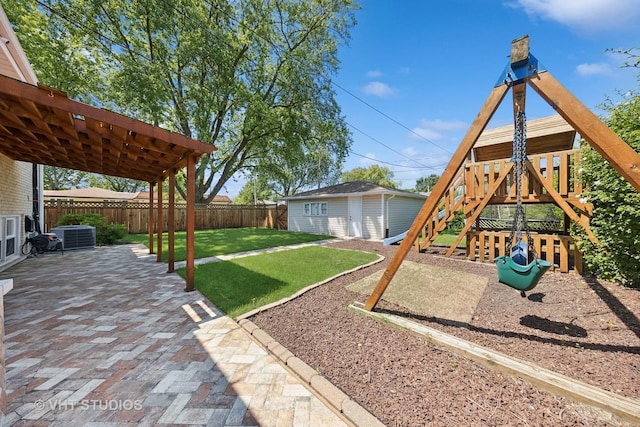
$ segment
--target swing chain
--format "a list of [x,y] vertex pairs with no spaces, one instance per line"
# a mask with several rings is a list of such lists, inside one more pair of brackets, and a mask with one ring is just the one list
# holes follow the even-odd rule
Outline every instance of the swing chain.
[[514,162],[514,175],[516,190],[516,210],[506,248],[504,253],[509,253],[515,239],[515,243],[518,244],[522,241],[522,232],[525,231],[527,238],[529,251],[532,253],[534,260],[538,258],[537,253],[535,249],[526,218],[525,210],[522,201],[522,177],[526,170],[526,163],[528,160],[526,153],[526,117],[525,112],[520,110],[519,104],[516,116],[512,152],[512,162]]

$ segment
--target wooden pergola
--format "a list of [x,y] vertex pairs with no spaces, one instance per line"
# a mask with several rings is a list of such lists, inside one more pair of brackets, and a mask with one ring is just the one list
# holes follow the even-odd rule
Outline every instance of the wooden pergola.
[[[154,245],[154,228],[157,232],[157,260],[161,261],[163,224],[162,182],[169,178],[168,241],[169,260],[168,271],[174,272],[174,241],[175,175],[181,169],[187,167],[187,252],[186,256],[187,274],[185,291],[194,291],[195,165],[202,155],[211,153],[215,150],[214,146],[187,137],[107,110],[94,107],[68,98],[64,93],[42,85],[32,85],[0,74],[0,152],[13,160],[90,172],[145,181],[150,183],[149,224],[149,247],[152,254]],[[157,214],[154,222],[154,211],[153,188],[156,184],[158,188]]]

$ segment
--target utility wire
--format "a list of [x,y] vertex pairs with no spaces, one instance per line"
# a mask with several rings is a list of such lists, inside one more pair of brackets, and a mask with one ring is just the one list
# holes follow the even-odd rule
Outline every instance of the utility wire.
[[450,151],[411,129],[402,123],[385,113],[375,107],[343,87],[335,82],[331,80],[331,84],[337,87],[342,90],[346,93],[365,105],[401,127],[407,130],[421,139],[432,144],[433,145],[449,154],[454,154],[450,152]]
[[[152,62],[152,60],[144,54],[114,40],[97,30],[86,26],[59,10],[55,9],[39,0],[35,0],[37,4],[46,9],[51,13],[59,16],[78,28],[88,33],[92,33],[114,45],[118,46],[148,61]],[[376,112],[394,123],[449,154],[453,154],[451,152],[416,132],[397,120],[362,99],[332,80],[329,80],[329,83],[340,89]],[[421,166],[414,169],[429,169],[439,171],[434,167],[425,165],[408,156],[401,153],[354,126],[345,120],[346,124],[370,139],[391,151]],[[274,49],[279,50],[281,55],[287,56],[294,61],[299,61],[296,57],[292,56],[277,45],[259,35],[257,35],[253,29],[247,29],[253,34],[270,44]],[[216,5],[206,2],[210,6],[216,8],[239,26],[243,26],[242,22],[227,13]],[[361,155],[352,151],[349,151],[353,154],[376,162],[398,166],[400,165],[387,162]],[[401,167],[408,167],[403,165]]]
[[[427,138],[411,129],[407,126],[357,96],[331,79],[330,78],[329,83],[342,90],[346,93],[389,120],[412,133],[421,139],[429,143],[451,155],[454,153],[430,140]],[[234,21],[241,27],[251,32],[256,36],[262,39],[273,46],[276,50],[280,50],[282,54],[289,56],[294,61],[299,61],[297,58],[293,57],[287,52],[282,52],[282,48],[274,44],[269,40],[264,39],[261,35],[256,34],[254,30],[243,26],[243,24],[234,17],[227,14],[228,18]],[[205,2],[210,5],[219,9],[222,13],[226,13],[216,6],[218,5],[213,5],[206,1]],[[391,151],[398,152],[392,149],[391,149]],[[383,144],[386,148],[390,148]]]
[[398,167],[407,168],[406,172],[410,171],[411,170],[417,170],[434,169],[431,166],[415,167],[405,165],[381,160],[357,153],[353,150],[349,150],[350,154],[367,159],[375,162],[389,165]]

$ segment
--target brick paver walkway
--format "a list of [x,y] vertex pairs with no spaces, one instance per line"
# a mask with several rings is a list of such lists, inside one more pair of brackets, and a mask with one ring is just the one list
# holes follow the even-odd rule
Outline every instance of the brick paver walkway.
[[158,263],[140,246],[130,245],[52,254],[26,260],[0,274],[0,278],[14,278],[14,288],[5,298],[5,346],[8,411],[5,424],[9,426],[143,426],[166,425],[246,426],[345,426],[345,422],[260,346],[234,321],[221,313],[198,292],[184,293],[184,280],[175,274],[166,274],[166,264]]

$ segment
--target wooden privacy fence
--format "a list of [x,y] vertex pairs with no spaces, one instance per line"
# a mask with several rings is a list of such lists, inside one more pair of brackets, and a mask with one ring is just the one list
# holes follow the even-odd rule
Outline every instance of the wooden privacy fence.
[[[124,224],[128,233],[147,233],[149,221],[149,203],[118,201],[87,202],[60,200],[46,200],[44,204],[44,217],[45,233],[54,228],[61,217],[68,214],[98,214],[106,218],[108,224]],[[283,205],[274,206],[258,205],[197,205],[195,212],[195,229],[206,229],[252,227],[266,227],[280,229],[287,229],[287,207]],[[186,204],[175,204],[175,231],[181,231],[186,230]],[[168,230],[168,204],[164,203],[163,208],[163,230]],[[154,204],[154,215],[157,215],[157,205]]]

